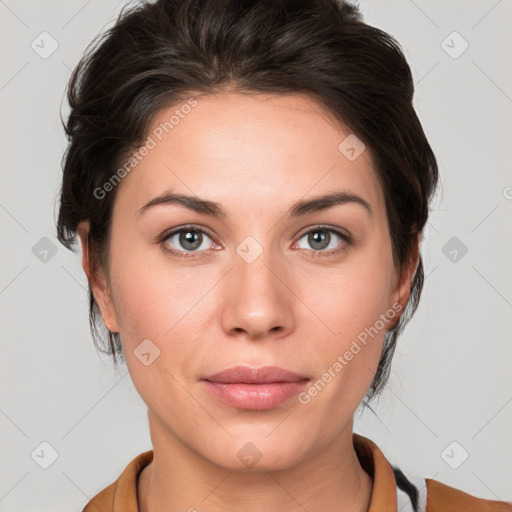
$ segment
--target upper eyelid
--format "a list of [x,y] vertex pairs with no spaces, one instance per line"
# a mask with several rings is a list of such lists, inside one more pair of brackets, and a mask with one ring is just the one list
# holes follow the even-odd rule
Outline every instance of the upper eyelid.
[[192,231],[197,231],[201,232],[205,234],[215,241],[216,236],[211,233],[207,228],[199,227],[192,225],[186,225],[180,227],[174,228],[169,231],[164,233],[161,238],[165,241],[172,236],[183,231],[189,230]]
[[314,225],[303,230],[299,231],[300,232],[296,235],[301,237],[306,234],[312,231],[316,230],[320,230],[331,231],[342,236],[349,237],[350,235],[348,231],[342,228],[328,225],[324,225],[320,224],[321,225]]

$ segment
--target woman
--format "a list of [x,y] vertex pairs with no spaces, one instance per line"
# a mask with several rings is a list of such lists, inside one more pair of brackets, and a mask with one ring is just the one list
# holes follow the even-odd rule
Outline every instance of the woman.
[[158,0],[123,13],[115,25],[81,61],[72,75],[68,95],[71,110],[66,129],[70,143],[66,154],[58,228],[59,240],[71,249],[78,236],[82,244],[82,265],[89,281],[91,326],[101,314],[114,362],[125,362],[138,392],[147,405],[153,449],[136,457],[117,480],[95,497],[83,510],[156,512],[174,510],[243,510],[452,511],[512,510],[512,505],[477,498],[433,480],[416,482],[389,464],[375,443],[353,432],[353,415],[361,401],[368,403],[385,385],[398,335],[417,307],[423,283],[423,265],[418,248],[438,179],[437,163],[412,106],[413,86],[410,69],[396,42],[390,36],[363,23],[355,7],[336,0],[270,1]]

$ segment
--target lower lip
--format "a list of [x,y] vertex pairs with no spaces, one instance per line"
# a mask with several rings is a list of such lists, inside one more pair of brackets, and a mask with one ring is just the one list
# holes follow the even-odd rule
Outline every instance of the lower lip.
[[291,382],[279,382],[260,384],[236,383],[219,383],[208,381],[204,381],[208,390],[215,396],[227,405],[243,409],[258,410],[270,409],[278,406],[299,393],[304,387],[309,380],[302,380]]

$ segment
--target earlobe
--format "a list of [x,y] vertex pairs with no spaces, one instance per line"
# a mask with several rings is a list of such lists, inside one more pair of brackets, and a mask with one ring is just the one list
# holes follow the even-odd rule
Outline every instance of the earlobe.
[[92,292],[100,310],[105,326],[112,332],[119,332],[118,324],[116,316],[113,312],[114,310],[113,303],[105,273],[94,268],[92,253],[89,241],[89,235],[90,225],[89,221],[83,221],[78,224],[77,232],[80,239],[82,254],[82,267],[86,275]]
[[419,263],[419,247],[420,237],[418,232],[416,231],[411,242],[409,257],[407,261],[405,261],[402,267],[399,278],[397,280],[395,288],[392,294],[392,300],[390,306],[395,310],[400,305],[400,312],[392,326],[395,327],[401,315],[402,315],[409,300],[414,277]]
[[108,330],[114,333],[119,332],[119,328],[117,318],[114,312],[114,307],[112,299],[107,287],[102,285],[99,289],[97,286],[98,280],[95,281],[96,284],[93,287],[93,293],[100,309],[103,321]]

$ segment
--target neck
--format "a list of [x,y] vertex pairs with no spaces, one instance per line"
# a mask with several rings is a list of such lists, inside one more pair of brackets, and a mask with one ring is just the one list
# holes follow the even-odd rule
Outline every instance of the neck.
[[221,467],[202,457],[164,430],[155,422],[150,422],[154,453],[153,461],[141,472],[138,482],[139,512],[157,512],[182,511],[195,512],[206,509],[211,512],[242,509],[246,512],[263,512],[272,511],[301,512],[308,510],[332,510],[338,512],[364,512],[368,510],[372,489],[372,480],[360,465],[352,441],[352,421],[330,444],[290,468],[276,471],[235,472]]

